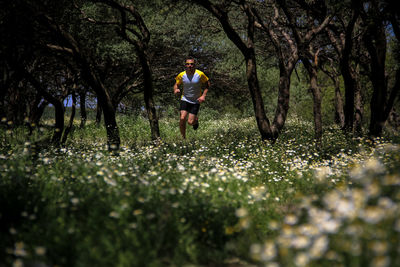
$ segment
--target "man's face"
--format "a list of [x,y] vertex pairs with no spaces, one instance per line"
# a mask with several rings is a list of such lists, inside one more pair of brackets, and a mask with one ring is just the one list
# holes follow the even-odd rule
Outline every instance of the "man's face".
[[185,66],[186,70],[189,71],[193,71],[195,66],[194,61],[195,60],[189,59],[187,61],[186,59]]

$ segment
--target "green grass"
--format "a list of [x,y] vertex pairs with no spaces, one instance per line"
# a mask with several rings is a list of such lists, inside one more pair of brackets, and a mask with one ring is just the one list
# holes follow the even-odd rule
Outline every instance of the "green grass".
[[400,201],[400,147],[386,139],[370,140],[362,138],[355,139],[347,137],[336,127],[325,127],[323,149],[317,150],[313,141],[312,124],[296,119],[290,119],[275,145],[260,141],[254,118],[239,118],[229,115],[208,114],[205,110],[201,115],[200,128],[196,131],[188,127],[187,140],[180,140],[177,118],[163,117],[160,123],[162,141],[156,144],[150,140],[149,123],[142,117],[118,116],[122,146],[118,157],[107,152],[104,125],[99,127],[90,121],[85,129],[74,129],[64,148],[31,149],[31,144],[37,139],[50,134],[45,128],[41,129],[28,140],[24,129],[0,130],[1,145],[0,150],[0,266],[41,263],[51,266],[300,266],[385,266],[399,265]]

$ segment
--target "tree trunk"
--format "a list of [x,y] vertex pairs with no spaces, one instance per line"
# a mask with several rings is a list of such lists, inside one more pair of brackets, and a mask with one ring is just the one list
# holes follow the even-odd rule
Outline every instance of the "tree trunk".
[[98,125],[100,125],[102,116],[102,112],[103,112],[101,105],[98,103],[97,102],[96,111],[96,116],[95,123]]
[[311,89],[313,96],[313,103],[314,101],[313,109],[314,119],[315,135],[315,139],[317,143],[317,147],[321,148],[322,144],[322,119],[321,102],[322,98],[321,95],[321,91],[318,85],[317,84],[317,78],[316,73],[312,75],[310,83]]
[[363,111],[362,98],[361,89],[359,83],[359,81],[356,81],[355,94],[355,110],[354,129],[354,134],[357,136],[361,136],[362,134],[362,125]]
[[19,85],[12,89],[10,92],[8,100],[7,111],[6,116],[7,120],[12,122],[12,127],[15,126],[23,125],[26,114],[27,107],[26,103],[23,98],[25,94],[24,90],[22,89],[26,86],[20,82]]
[[342,95],[340,89],[340,82],[338,77],[335,77],[331,79],[334,81],[335,91],[335,96],[334,100],[335,106],[335,122],[343,129],[345,124],[344,121],[344,117],[343,100]]
[[308,73],[310,78],[310,87],[313,97],[313,107],[314,123],[315,141],[316,139],[317,148],[321,148],[322,146],[322,119],[321,102],[322,98],[321,95],[321,90],[318,85],[317,80],[317,71],[316,67],[311,64],[306,58],[303,58],[302,61],[307,70]]
[[345,121],[344,130],[348,132],[351,132],[353,128],[354,120],[354,103],[355,95],[354,97],[355,91],[355,82],[352,77],[350,73],[350,70],[348,65],[344,63],[341,63],[346,66],[342,66],[342,75],[344,80],[345,90],[345,102],[344,111]]
[[76,109],[76,97],[74,92],[72,92],[72,104],[71,113],[68,125],[67,126],[64,131],[64,133],[62,137],[61,144],[64,145],[65,145],[67,138],[73,127],[73,121],[75,117]]
[[[345,42],[342,51],[339,64],[342,76],[344,80],[345,90],[345,104],[344,109],[345,121],[344,130],[348,132],[352,132],[354,124],[354,113],[355,105],[354,107],[355,95],[355,79],[352,75],[351,68],[351,61],[350,56],[352,52],[353,44],[353,33],[356,22],[359,16],[359,6],[354,6],[352,15],[351,19],[346,27],[345,32]],[[355,2],[354,5],[358,5]]]
[[257,75],[256,64],[256,60],[253,50],[246,59],[246,69],[248,86],[251,96],[257,124],[262,140],[273,140],[273,136],[271,130],[270,123],[265,113],[264,105],[261,93],[259,86],[259,83]]
[[107,140],[108,150],[111,151],[118,151],[120,147],[120,143],[119,128],[118,128],[115,116],[115,111],[112,107],[112,104],[111,106],[107,106],[107,108],[103,108],[104,119],[106,127],[107,135]]
[[370,77],[373,87],[373,93],[370,104],[371,114],[369,131],[369,135],[373,137],[378,137],[382,135],[384,125],[388,118],[389,114],[392,109],[400,90],[400,70],[397,69],[394,79],[395,81],[393,87],[389,90],[388,79],[385,66],[387,46],[387,35],[386,37],[387,28],[386,19],[389,12],[389,20],[391,21],[392,31],[398,42],[400,37],[400,30],[398,17],[394,7],[394,2],[388,6],[388,10],[381,10],[378,1],[372,1],[371,6],[368,10],[364,10],[361,14],[363,21],[367,26],[365,35],[362,37],[370,57],[370,71],[371,69]]
[[[98,104],[98,116],[99,114],[99,110],[103,110],[104,122],[106,128],[107,136],[107,145],[109,151],[118,151],[120,146],[120,140],[119,131],[116,120],[115,114],[115,110],[112,104],[111,99],[108,94],[104,87],[96,81],[91,87],[96,91]],[[96,120],[97,122],[97,117]]]
[[5,101],[6,94],[9,88],[9,81],[8,83],[9,78],[5,68],[3,67],[2,79],[0,79],[0,120],[4,117],[5,117]]
[[55,128],[54,133],[52,137],[51,142],[55,145],[59,145],[62,135],[64,127],[64,119],[65,109],[61,101],[60,100],[49,102],[54,106],[55,110]]
[[387,84],[385,78],[386,41],[386,37],[384,27],[381,22],[374,21],[373,24],[368,27],[367,33],[364,39],[366,46],[371,57],[371,80],[373,87],[373,93],[370,104],[371,110],[371,114],[369,134],[374,137],[381,136],[386,119],[385,115],[387,92]]
[[86,124],[87,119],[86,104],[86,93],[83,89],[79,94],[80,102],[80,111],[81,117],[80,128],[84,128]]
[[31,123],[32,121],[35,125],[39,125],[41,117],[42,117],[45,109],[48,105],[50,103],[46,100],[43,100],[39,105],[36,112],[32,118]]
[[119,131],[116,120],[115,114],[115,110],[111,101],[111,99],[106,90],[101,83],[97,80],[92,80],[92,87],[95,91],[97,95],[98,106],[101,106],[101,110],[103,111],[104,121],[106,129],[107,135],[107,143],[109,151],[118,151],[120,146],[120,140]]
[[[294,67],[285,67],[283,57],[278,59],[283,62],[280,63],[280,75],[279,84],[278,99],[277,106],[273,123],[272,128],[272,133],[275,139],[277,138],[285,123],[287,115],[289,109],[290,93],[290,77]],[[294,66],[294,64],[291,65]]]
[[146,109],[151,130],[151,136],[152,140],[156,140],[160,138],[158,119],[154,102],[153,97],[153,79],[151,70],[147,55],[145,50],[139,47],[138,51],[139,59],[143,70],[144,86],[144,98]]
[[48,102],[41,97],[42,96],[38,94],[32,106],[31,107],[29,115],[29,120],[28,125],[29,131],[29,135],[31,135],[34,129],[39,123],[44,111],[48,104]]
[[[82,58],[78,58],[82,61],[82,67],[83,73],[87,79],[90,85],[95,92],[97,96],[98,115],[102,115],[99,112],[99,106],[103,112],[105,126],[107,134],[107,145],[109,151],[118,151],[120,147],[120,140],[119,131],[116,120],[116,114],[109,93],[101,82],[97,77],[90,66],[87,61]],[[97,115],[96,117],[96,123],[97,121]]]

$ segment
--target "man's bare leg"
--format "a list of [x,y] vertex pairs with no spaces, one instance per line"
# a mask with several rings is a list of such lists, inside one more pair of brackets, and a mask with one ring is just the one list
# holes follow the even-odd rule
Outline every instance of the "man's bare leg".
[[189,113],[188,124],[194,127],[195,131],[196,130],[198,126],[195,129],[196,124],[198,124],[198,116],[194,114]]
[[186,121],[188,113],[187,111],[183,110],[181,110],[180,116],[180,120],[179,124],[180,128],[180,131],[183,139],[186,139]]
[[197,115],[189,113],[188,122],[189,125],[193,125],[197,123],[198,120]]

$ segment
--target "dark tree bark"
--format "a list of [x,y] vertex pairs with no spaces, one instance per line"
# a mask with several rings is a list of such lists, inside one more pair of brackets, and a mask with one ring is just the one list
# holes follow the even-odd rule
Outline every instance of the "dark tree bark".
[[101,122],[102,114],[103,112],[100,104],[98,103],[97,102],[96,109],[96,117],[95,121],[98,126]]
[[[342,124],[339,118],[339,122],[343,130],[349,133],[354,133],[358,135],[362,132],[362,120],[363,114],[361,88],[358,81],[360,76],[357,70],[352,66],[351,53],[353,45],[353,40],[350,38],[343,38],[335,37],[331,31],[328,31],[331,41],[334,45],[338,54],[340,71],[343,78],[345,89],[345,101],[343,105],[343,110],[344,122]],[[335,90],[337,105],[342,105],[342,99],[339,87],[335,85]],[[341,118],[342,107],[337,106],[336,111],[340,113],[336,115]],[[347,27],[346,33],[351,35],[349,27],[354,28],[351,22]]]
[[152,73],[148,59],[146,50],[138,49],[139,59],[143,70],[144,84],[144,98],[146,109],[151,130],[151,136],[152,140],[160,139],[160,135],[157,115],[153,97],[153,82]]
[[[370,58],[370,77],[373,87],[373,93],[370,104],[371,114],[369,130],[369,135],[373,137],[378,137],[382,135],[384,125],[388,118],[389,114],[393,107],[394,101],[398,94],[400,85],[399,76],[399,68],[396,73],[394,86],[390,90],[388,87],[385,64],[386,60],[387,43],[385,31],[385,13],[381,12],[376,1],[371,1],[371,7],[366,11],[364,10],[361,14],[363,21],[366,25],[366,33],[363,39],[368,51]],[[395,35],[398,40],[398,20],[392,20]],[[395,11],[390,10],[386,10],[390,13]]]
[[86,91],[82,90],[79,94],[80,104],[80,113],[81,117],[80,128],[84,128],[86,124],[87,119],[86,102]]
[[252,99],[255,116],[258,128],[261,135],[261,140],[273,140],[277,138],[278,134],[273,134],[271,130],[270,123],[267,117],[266,118],[265,110],[258,79],[257,75],[256,60],[254,50],[252,52],[245,56],[246,65],[246,69],[248,86]]
[[5,68],[3,68],[2,79],[0,79],[0,121],[4,116],[5,118],[5,99],[6,93],[9,87],[9,83],[8,81],[10,80],[8,76],[9,76]]
[[[345,25],[343,31],[339,29],[332,24],[328,26],[328,35],[331,41],[335,48],[339,58],[339,65],[345,88],[344,120],[344,125],[343,129],[347,132],[352,132],[354,127],[355,111],[355,93],[357,89],[357,78],[354,70],[351,64],[352,64],[351,58],[353,47],[353,34],[356,23],[359,17],[359,12],[358,1],[354,1],[352,10],[352,14],[350,19],[347,25]],[[344,35],[340,34],[344,32]]]
[[[348,132],[352,132],[353,131],[354,119],[354,111],[355,103],[354,105],[355,97],[355,91],[356,83],[355,78],[354,78],[350,69],[350,64],[349,60],[347,56],[344,56],[342,60],[340,61],[341,71],[343,77],[345,88],[345,104],[344,109],[345,121],[344,130]],[[349,51],[345,47],[344,51]]]
[[[280,75],[278,87],[278,98],[277,102],[278,102],[272,126],[272,133],[276,139],[279,132],[280,133],[284,126],[286,121],[287,114],[289,109],[290,93],[290,82],[291,84],[290,78],[293,71],[295,67],[281,67],[283,66],[280,62]],[[280,60],[281,62],[281,57]]]
[[359,79],[355,80],[355,87],[354,98],[355,96],[354,103],[355,110],[354,121],[354,131],[353,131],[356,136],[361,136],[362,134],[362,128],[363,110],[364,112],[362,94]]
[[342,94],[340,88],[340,82],[338,77],[337,76],[334,80],[335,94],[334,103],[335,101],[335,122],[343,129],[345,125],[344,112],[343,106],[344,108],[344,106]]
[[314,125],[314,129],[315,135],[314,137],[317,143],[317,147],[320,148],[322,145],[322,116],[321,105],[322,99],[321,94],[321,90],[317,83],[318,79],[318,70],[317,66],[313,65],[308,59],[303,58],[302,61],[307,71],[310,78],[310,87],[313,97],[313,105]]

